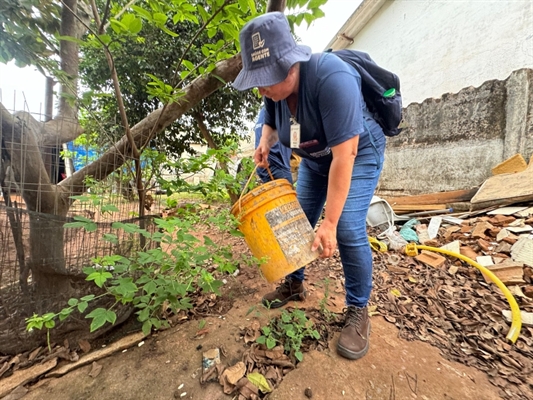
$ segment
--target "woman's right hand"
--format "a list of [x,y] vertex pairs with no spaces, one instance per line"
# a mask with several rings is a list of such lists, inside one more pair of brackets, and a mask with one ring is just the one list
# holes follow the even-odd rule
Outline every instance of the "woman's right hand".
[[256,149],[254,153],[254,161],[257,166],[263,168],[267,168],[269,165],[268,161],[268,157],[270,150],[270,148],[264,144],[262,140],[259,145]]
[[254,161],[257,166],[263,168],[267,168],[269,165],[268,160],[268,156],[270,152],[271,147],[277,142],[278,138],[277,131],[268,125],[264,124],[262,128],[262,135],[259,144],[256,149],[254,153]]

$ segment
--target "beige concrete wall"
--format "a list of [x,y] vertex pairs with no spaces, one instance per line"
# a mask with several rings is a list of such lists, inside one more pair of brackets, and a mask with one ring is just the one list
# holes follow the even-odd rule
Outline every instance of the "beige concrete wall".
[[470,188],[478,186],[490,176],[493,167],[517,153],[521,154],[528,161],[533,155],[533,69],[524,69],[513,72],[506,80],[491,80],[484,83],[478,88],[467,87],[455,94],[446,94],[439,98],[431,98],[419,103],[413,103],[404,110],[404,117],[407,128],[397,137],[387,139],[386,159],[378,190],[384,194],[416,194]]
[[413,102],[421,102],[428,98],[437,98],[446,93],[455,93],[467,86],[479,86],[487,80],[507,78],[513,71],[523,68],[533,68],[533,0],[467,0],[461,1],[445,0],[396,0],[386,2],[357,35],[349,48],[367,51],[381,65],[398,74],[401,78],[404,107]]

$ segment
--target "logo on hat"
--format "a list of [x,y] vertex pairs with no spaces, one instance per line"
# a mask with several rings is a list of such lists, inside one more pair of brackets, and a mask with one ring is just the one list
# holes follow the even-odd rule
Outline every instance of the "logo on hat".
[[252,39],[253,49],[255,50],[263,48],[265,43],[265,40],[261,40],[261,36],[259,32],[252,34]]
[[252,34],[252,44],[254,52],[250,54],[252,63],[253,62],[259,61],[269,57],[270,57],[269,47],[264,48],[265,40],[261,38],[260,32],[255,32],[257,33]]

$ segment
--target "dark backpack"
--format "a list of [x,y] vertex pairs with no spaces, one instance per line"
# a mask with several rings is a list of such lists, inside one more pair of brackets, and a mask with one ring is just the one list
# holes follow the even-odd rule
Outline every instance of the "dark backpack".
[[370,57],[367,53],[355,50],[344,49],[331,52],[355,68],[361,76],[362,93],[368,109],[382,128],[385,136],[396,136],[401,132],[401,128],[398,127],[402,119],[402,101],[400,89],[400,81],[397,75],[378,66]]

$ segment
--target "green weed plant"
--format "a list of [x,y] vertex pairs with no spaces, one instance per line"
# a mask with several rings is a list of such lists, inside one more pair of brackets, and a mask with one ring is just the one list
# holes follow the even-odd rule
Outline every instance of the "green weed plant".
[[291,311],[283,310],[279,316],[272,319],[268,325],[261,328],[262,335],[255,342],[265,345],[269,350],[279,345],[283,346],[285,353],[290,356],[294,356],[299,361],[303,361],[303,353],[301,350],[303,340],[307,338],[316,339],[320,339],[320,334],[315,328],[313,321],[308,319],[304,311],[297,309]]

